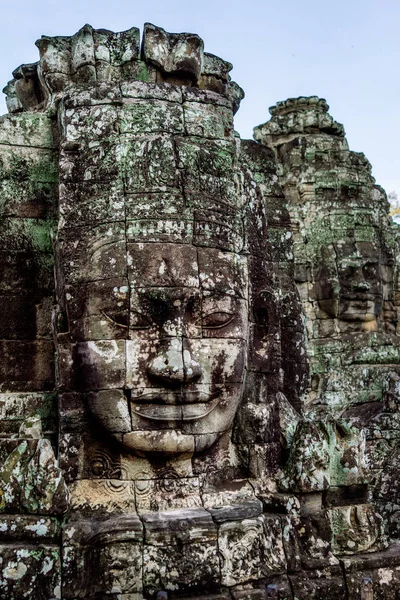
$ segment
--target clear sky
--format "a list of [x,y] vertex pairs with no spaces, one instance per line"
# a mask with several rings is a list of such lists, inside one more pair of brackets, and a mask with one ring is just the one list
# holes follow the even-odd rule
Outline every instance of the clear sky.
[[[344,124],[351,149],[364,152],[372,164],[374,177],[388,192],[394,190],[400,195],[400,150],[397,137],[400,131],[400,81],[399,77],[400,51],[400,0],[337,0],[329,2],[322,0],[142,0],[60,0],[1,0],[0,86],[11,79],[11,71],[21,63],[34,62],[38,59],[38,52],[33,42],[42,35],[72,35],[87,22],[95,27],[121,31],[137,25],[141,30],[144,22],[149,21],[171,32],[193,31],[204,39],[206,50],[234,63],[233,77],[245,90],[246,96],[236,117],[236,128],[244,138],[252,137],[252,127],[269,119],[268,107],[280,100],[301,95],[317,95],[327,99],[333,117]],[[6,112],[3,96],[0,101],[0,114]]]

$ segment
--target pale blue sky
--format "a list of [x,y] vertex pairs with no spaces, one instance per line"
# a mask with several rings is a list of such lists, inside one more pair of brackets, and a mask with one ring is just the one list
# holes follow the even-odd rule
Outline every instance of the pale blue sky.
[[[234,64],[233,77],[245,90],[246,96],[236,117],[236,128],[243,137],[251,137],[253,127],[269,119],[268,107],[280,100],[299,95],[318,95],[327,99],[333,117],[344,124],[351,148],[365,153],[373,166],[373,173],[377,180],[387,191],[396,190],[400,198],[400,150],[398,140],[400,129],[400,80],[398,75],[400,60],[400,0],[336,0],[332,3],[321,0],[230,0],[185,0],[150,0],[139,2],[132,0],[0,0],[2,21],[0,44],[0,86],[11,78],[11,71],[23,62],[35,62],[39,56],[34,41],[42,35],[72,35],[87,22],[97,28],[101,27],[120,31],[136,25],[142,30],[144,22],[149,21],[171,32],[187,31],[197,33],[204,39],[207,51],[218,55]],[[4,100],[0,99],[0,114],[6,112]]]

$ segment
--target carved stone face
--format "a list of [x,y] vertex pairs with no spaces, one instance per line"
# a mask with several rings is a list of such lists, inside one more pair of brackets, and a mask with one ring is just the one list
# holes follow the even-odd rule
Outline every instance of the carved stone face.
[[122,280],[108,280],[87,287],[85,315],[81,323],[82,342],[78,344],[81,379],[87,391],[90,411],[107,431],[122,437],[122,444],[140,454],[154,453],[173,454],[198,452],[212,445],[231,425],[241,398],[247,354],[248,322],[247,282],[247,259],[233,252],[225,252],[212,248],[197,248],[188,244],[162,243],[139,243],[128,246],[128,285]]
[[[68,390],[83,392],[88,408],[99,424],[125,447],[140,455],[190,455],[210,447],[223,433],[230,430],[242,393],[248,346],[248,259],[240,253],[263,255],[266,238],[266,222],[257,185],[239,159],[239,149],[233,133],[231,104],[215,105],[214,97],[169,85],[164,87],[148,86],[145,98],[140,87],[133,85],[126,89],[121,108],[112,103],[99,106],[95,97],[89,113],[84,105],[69,109],[61,155],[60,212],[63,216],[58,230],[59,269],[69,337],[64,362],[59,359],[59,371],[71,364],[72,377],[61,384]],[[96,139],[88,143],[88,114],[96,121]],[[58,337],[58,356],[66,338]],[[265,284],[263,274],[258,276],[257,286]],[[155,129],[153,110],[160,116]],[[261,361],[267,362],[265,347]]]
[[316,273],[315,289],[319,306],[327,314],[342,321],[366,324],[366,328],[374,329],[374,324],[382,311],[383,297],[383,282],[382,271],[385,267],[379,262],[379,249],[371,242],[356,242],[326,247],[322,249],[323,260]]

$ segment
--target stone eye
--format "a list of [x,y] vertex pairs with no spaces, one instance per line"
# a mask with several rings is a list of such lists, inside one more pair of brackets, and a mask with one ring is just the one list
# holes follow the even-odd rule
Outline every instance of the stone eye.
[[148,329],[151,325],[150,321],[146,316],[141,313],[135,311],[131,311],[130,316],[130,328],[134,330],[137,330]]
[[114,325],[121,328],[126,329],[128,329],[127,317],[126,313],[118,312],[109,312],[101,311],[101,314],[109,321]]
[[230,313],[221,311],[216,311],[218,312],[213,312],[203,316],[202,319],[202,326],[206,329],[216,329],[224,327],[230,323],[234,319],[235,315],[234,313]]
[[353,279],[355,275],[356,270],[354,266],[349,265],[344,267],[343,268],[341,274],[340,273],[341,278],[345,279]]
[[376,266],[372,264],[368,264],[363,267],[363,273],[364,277],[374,279],[372,278],[376,278],[378,275]]

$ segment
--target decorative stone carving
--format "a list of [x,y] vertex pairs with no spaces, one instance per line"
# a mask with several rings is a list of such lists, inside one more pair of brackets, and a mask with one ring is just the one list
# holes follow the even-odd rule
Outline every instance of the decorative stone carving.
[[260,579],[274,573],[284,572],[286,563],[281,536],[281,524],[279,518],[261,516],[256,519],[248,519],[241,521],[224,523],[219,530],[218,546],[222,557],[222,584],[229,586],[244,582],[249,579]]
[[329,512],[333,533],[333,539],[332,548],[334,553],[343,554],[351,554],[377,551],[387,546],[382,517],[374,511],[370,505],[361,505],[356,505],[331,509]]
[[193,83],[197,83],[203,68],[204,59],[203,42],[197,35],[189,34],[169,34],[164,30],[147,22],[144,27],[143,40],[143,56],[145,61],[161,69],[165,74],[179,76],[193,81]]

